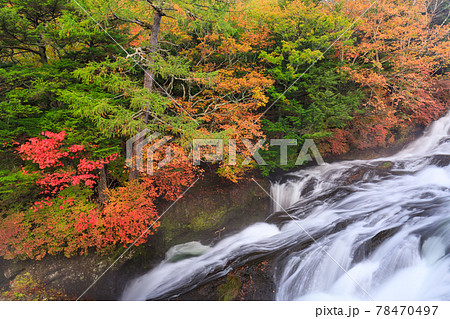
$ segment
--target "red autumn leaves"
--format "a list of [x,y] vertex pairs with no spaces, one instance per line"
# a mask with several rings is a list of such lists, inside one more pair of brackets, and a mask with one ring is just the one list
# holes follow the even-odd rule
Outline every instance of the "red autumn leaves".
[[[99,171],[103,166],[117,159],[119,155],[113,154],[103,159],[93,160],[87,158],[82,145],[64,145],[66,131],[58,133],[46,132],[41,133],[43,138],[31,138],[17,149],[24,159],[36,164],[39,168],[32,173],[38,175],[37,185],[42,189],[41,195],[42,199],[35,202],[28,212],[16,212],[3,219],[0,224],[0,255],[8,259],[18,257],[40,259],[46,255],[62,253],[67,256],[86,253],[91,249],[95,249],[98,253],[107,253],[119,245],[128,245],[136,241],[136,245],[143,244],[159,225],[156,202],[175,200],[180,197],[185,188],[189,186],[195,178],[196,170],[179,154],[166,166],[157,170],[155,176],[142,176],[141,180],[127,183],[123,186],[108,191],[109,199],[104,205],[91,201],[92,189],[96,185]],[[176,152],[182,150],[172,146]],[[24,174],[30,174],[24,169]]]

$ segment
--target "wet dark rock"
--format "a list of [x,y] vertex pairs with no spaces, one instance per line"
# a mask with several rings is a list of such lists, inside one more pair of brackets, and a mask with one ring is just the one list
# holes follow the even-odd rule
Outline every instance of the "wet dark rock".
[[450,156],[448,155],[434,155],[431,160],[429,164],[434,165],[440,167],[445,167],[450,165]]
[[254,301],[264,301],[274,300],[275,294],[275,285],[271,260],[260,260],[251,262],[233,270],[227,275],[202,285],[171,300],[207,300],[211,301],[218,300],[229,300],[225,297],[232,297],[231,300]]
[[[3,283],[2,288],[6,290],[9,282],[17,276],[29,273],[35,279],[44,285],[46,289],[56,290],[75,297],[75,299],[83,293],[114,261],[113,257],[108,258],[92,254],[85,256],[75,256],[71,258],[67,258],[63,256],[48,256],[38,261],[34,260],[12,261],[0,260],[0,271],[4,274],[9,274],[8,283]],[[126,279],[120,277],[117,271],[120,266],[128,256],[119,261],[101,278],[103,279],[91,288],[86,296],[87,299],[106,300],[110,300],[115,299],[116,295],[115,287],[118,281]]]
[[374,250],[381,245],[384,240],[388,238],[393,236],[400,228],[400,227],[389,228],[378,233],[374,236],[366,241],[355,250],[353,258],[353,265],[369,257]]

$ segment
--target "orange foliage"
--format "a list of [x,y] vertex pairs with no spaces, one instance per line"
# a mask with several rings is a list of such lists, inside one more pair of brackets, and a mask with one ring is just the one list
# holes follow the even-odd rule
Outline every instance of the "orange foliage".
[[0,223],[0,254],[6,259],[11,259],[20,254],[21,250],[20,243],[25,239],[28,229],[28,227],[23,223],[24,217],[24,213],[19,213],[10,215],[3,219]]
[[[410,1],[406,0],[394,1],[383,0],[378,2],[355,24],[356,44],[341,46],[339,56],[348,62],[344,69],[350,73],[354,81],[366,89],[368,100],[365,106],[366,113],[358,116],[352,124],[353,143],[357,148],[384,146],[394,141],[393,135],[406,130],[412,124],[427,125],[445,112],[448,105],[435,97],[434,76],[439,69],[450,61],[450,43],[448,39],[448,26],[430,26],[432,16],[427,12],[427,0]],[[345,14],[357,20],[370,5],[366,0],[347,0],[341,2]],[[338,140],[342,137],[337,135]]]
[[136,47],[140,47],[146,39],[146,36],[143,34],[144,32],[143,28],[140,26],[136,25],[132,27],[130,31],[132,39],[129,43],[130,46]]
[[[263,137],[259,119],[260,115],[259,109],[265,106],[269,99],[265,91],[275,82],[263,73],[263,69],[253,66],[253,60],[257,51],[248,40],[250,35],[245,31],[243,37],[234,37],[221,34],[209,33],[197,39],[199,43],[195,46],[188,49],[184,52],[196,67],[195,72],[188,80],[188,92],[177,101],[188,112],[202,123],[194,138],[223,138],[225,142],[225,159],[219,170],[219,174],[232,181],[237,181],[246,171],[238,165],[233,167],[226,167],[227,149],[227,139],[241,140],[243,138],[254,138]],[[196,87],[196,94],[189,92],[192,87]],[[204,76],[205,72],[211,75]]]

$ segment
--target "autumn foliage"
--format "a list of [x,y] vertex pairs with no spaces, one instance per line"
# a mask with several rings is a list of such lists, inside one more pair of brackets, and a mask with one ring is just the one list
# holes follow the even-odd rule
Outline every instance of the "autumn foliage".
[[[68,257],[78,253],[87,253],[92,247],[99,253],[108,253],[118,245],[141,244],[159,227],[159,216],[156,205],[162,201],[173,201],[180,197],[182,193],[194,180],[196,172],[178,146],[171,145],[176,155],[171,163],[157,170],[155,175],[143,176],[141,181],[132,181],[115,189],[108,190],[109,199],[103,206],[90,200],[92,189],[96,184],[98,177],[97,171],[104,165],[118,158],[115,154],[99,160],[89,160],[80,153],[84,148],[80,145],[64,146],[64,138],[67,134],[63,131],[57,134],[49,132],[42,133],[43,138],[32,138],[18,148],[18,152],[26,159],[38,165],[38,170],[32,173],[42,176],[37,181],[37,185],[42,188],[42,199],[34,204],[27,213],[18,212],[5,217],[0,224],[0,254],[7,259],[16,257],[41,259],[47,254],[55,254],[62,253]],[[71,159],[70,163],[75,166],[65,165],[67,158]]]
[[[18,149],[18,153],[23,155],[24,159],[29,160],[37,164],[41,172],[42,177],[36,183],[43,188],[43,193],[53,195],[71,185],[75,186],[81,183],[91,188],[93,187],[98,176],[92,172],[96,170],[102,169],[104,165],[117,158],[119,154],[113,154],[104,159],[96,160],[89,160],[80,156],[80,152],[84,149],[84,145],[72,145],[64,148],[62,143],[66,135],[66,131],[61,131],[60,133],[44,132],[40,134],[46,138],[30,138],[29,141],[21,145]],[[71,160],[71,166],[65,166],[63,160]],[[73,160],[78,160],[78,164],[74,165]],[[53,169],[52,172],[46,172],[46,169]]]
[[[357,115],[349,127],[336,131],[331,141],[331,152],[339,154],[351,148],[369,148],[389,145],[414,125],[427,125],[440,116],[449,108],[446,100],[438,98],[436,94],[440,79],[437,75],[450,61],[450,43],[448,39],[448,25],[432,25],[433,14],[429,11],[429,1],[424,0],[414,1],[403,0],[399,1],[378,1],[360,20],[355,26],[356,45],[342,45],[338,53],[341,59],[346,62],[342,69],[349,72],[353,80],[365,90],[368,98],[363,107],[364,112]],[[342,2],[345,14],[355,19],[361,16],[371,3],[365,1],[354,0]]]
[[[163,208],[180,197],[206,168],[221,176],[221,181],[237,183],[259,169],[263,175],[292,168],[305,140],[313,138],[323,156],[336,156],[354,150],[377,149],[408,140],[417,129],[425,127],[449,110],[450,41],[448,34],[450,5],[447,0],[350,0],[328,1],[295,0],[195,1],[165,1],[159,12],[149,1],[85,2],[86,12],[97,12],[91,18],[71,2],[60,2],[50,10],[46,2],[34,0],[13,0],[1,3],[0,14],[0,225],[0,256],[39,259],[49,254],[109,253],[118,247],[143,244],[158,228]],[[148,158],[144,148],[143,171],[127,169],[123,156],[127,141],[144,129],[170,137],[170,141]],[[298,143],[288,147],[288,165],[280,165],[280,146],[267,144],[259,152],[268,165],[241,164],[249,153],[242,140],[294,139]],[[192,144],[194,139],[221,139],[224,145],[223,160],[194,167]],[[233,156],[229,149],[230,141],[236,141],[235,165],[228,165]],[[156,165],[163,162],[170,149],[171,159],[166,165]],[[102,28],[97,27],[94,20],[102,22]]]

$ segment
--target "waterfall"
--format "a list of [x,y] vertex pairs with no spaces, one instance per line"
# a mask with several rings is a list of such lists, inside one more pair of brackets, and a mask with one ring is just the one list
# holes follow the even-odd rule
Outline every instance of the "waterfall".
[[[360,160],[339,162],[310,168],[286,175],[284,183],[273,184],[270,191],[273,211],[266,223],[257,223],[236,234],[222,240],[212,247],[190,244],[172,249],[170,257],[146,274],[130,282],[123,291],[122,300],[138,300],[171,298],[227,273],[233,269],[254,259],[269,255],[275,255],[276,300],[450,300],[450,136],[450,114],[431,125],[424,135],[394,156],[365,161]],[[185,257],[176,258],[175,253]],[[195,252],[189,252],[194,246]]]

